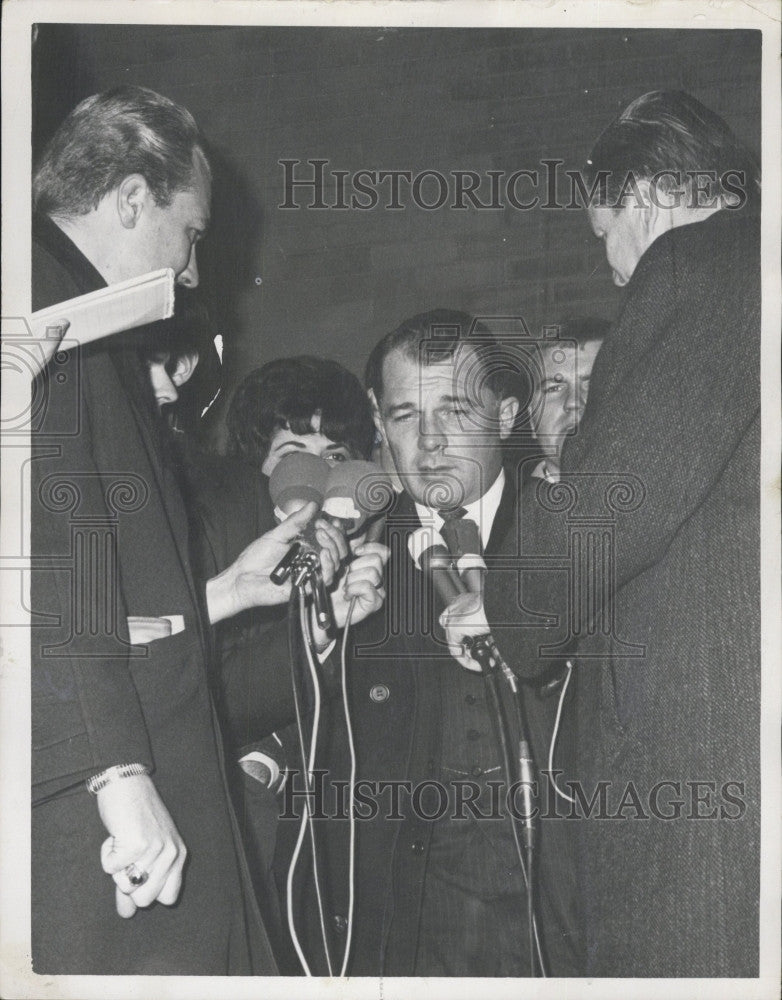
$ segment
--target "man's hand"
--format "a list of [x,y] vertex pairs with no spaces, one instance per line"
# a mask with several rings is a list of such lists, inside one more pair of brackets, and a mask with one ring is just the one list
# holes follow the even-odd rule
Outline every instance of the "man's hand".
[[[187,850],[172,819],[148,775],[135,775],[110,782],[97,793],[97,803],[101,818],[110,835],[101,847],[101,860],[104,871],[111,875],[116,885],[116,908],[120,917],[131,918],[139,907],[146,907],[157,901],[172,906],[178,898],[182,881],[182,872]],[[144,885],[133,887],[125,870],[131,864],[149,876]]]
[[[225,571],[207,582],[206,595],[209,618],[212,624],[230,617],[248,608],[280,604],[288,599],[291,585],[289,580],[279,585],[271,581],[270,574],[288,550],[294,541],[316,514],[318,509],[314,502],[310,502],[273,529],[251,543]],[[330,585],[348,551],[348,545],[343,533],[325,520],[315,520],[315,538],[321,548],[320,561],[325,585]]]
[[[331,594],[332,613],[335,629],[344,629],[351,600],[356,599],[351,624],[356,624],[381,608],[386,596],[383,584],[383,571],[390,555],[390,549],[381,543],[371,542],[356,546],[354,550],[355,556]],[[312,629],[314,646],[318,653],[326,649],[330,641],[329,636],[313,622]]]
[[481,666],[463,649],[463,637],[481,635],[490,631],[483,606],[481,595],[473,593],[465,593],[456,597],[441,615],[439,621],[445,632],[450,654],[466,669],[481,673]]

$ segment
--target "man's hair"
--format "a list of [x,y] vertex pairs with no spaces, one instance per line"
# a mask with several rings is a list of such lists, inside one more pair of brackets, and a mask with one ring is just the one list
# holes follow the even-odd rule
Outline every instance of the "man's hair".
[[179,105],[149,89],[133,86],[124,86],[86,98],[67,117],[47,145],[34,172],[33,203],[35,210],[46,215],[70,218],[89,213],[130,174],[141,174],[145,179],[158,206],[167,207],[177,192],[191,188],[195,179],[194,153],[208,177],[210,172],[201,134],[191,114]]
[[661,176],[657,183],[660,191],[681,190],[687,183],[687,172],[708,172],[716,178],[715,193],[735,200],[737,188],[747,197],[741,201],[754,205],[760,197],[760,173],[757,158],[738,139],[723,118],[683,91],[654,91],[643,95],[632,102],[600,135],[584,168],[587,182],[591,186],[604,175],[605,179],[592,198],[592,204],[622,208],[617,199],[624,190],[627,199],[633,198],[625,183],[629,174],[636,180],[649,180],[670,170],[682,177],[681,185],[669,176]]
[[130,332],[125,338],[123,345],[136,347],[144,364],[163,363],[170,375],[174,372],[180,359],[186,356],[198,355],[201,360],[213,346],[213,330],[207,310],[199,301],[181,293],[176,296],[175,313],[171,318],[155,322]]
[[457,349],[463,345],[470,348],[478,363],[475,373],[481,384],[486,386],[498,396],[503,397],[514,374],[513,366],[503,362],[500,347],[485,324],[462,311],[438,308],[411,317],[381,339],[371,352],[365,370],[365,384],[374,394],[379,404],[383,394],[383,369],[385,360],[394,350],[399,350],[418,365],[429,365],[451,360]]
[[562,342],[573,341],[579,347],[592,342],[603,342],[611,326],[608,320],[596,317],[580,317],[578,318],[567,318],[557,323],[558,333],[556,338],[543,339],[538,342],[541,349],[553,348]]
[[355,458],[368,458],[374,441],[374,427],[369,400],[358,378],[337,362],[310,356],[300,356],[275,360],[250,373],[238,387],[232,399],[226,419],[230,452],[261,462],[266,458],[273,436],[278,429],[288,428],[297,436],[312,433],[312,418],[320,412],[320,433],[334,442],[344,444]]

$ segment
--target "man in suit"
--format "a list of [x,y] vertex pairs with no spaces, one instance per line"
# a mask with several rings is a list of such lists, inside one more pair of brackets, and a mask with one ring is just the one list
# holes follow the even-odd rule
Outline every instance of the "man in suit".
[[[526,891],[505,808],[491,806],[492,782],[508,790],[491,704],[482,675],[459,670],[451,659],[436,621],[444,605],[409,557],[410,534],[424,524],[440,530],[446,520],[458,515],[474,522],[487,557],[496,552],[515,519],[516,480],[502,468],[502,445],[514,423],[519,405],[509,386],[507,370],[496,370],[496,345],[488,330],[465,313],[438,308],[410,319],[381,340],[370,355],[366,379],[377,425],[405,488],[388,518],[386,540],[392,552],[387,571],[385,611],[372,616],[351,634],[350,691],[359,780],[372,805],[358,805],[356,897],[350,974],[417,976],[529,976]],[[323,821],[335,878],[332,911],[336,954],[346,943],[347,824],[333,818]],[[331,775],[341,779],[347,772],[337,726],[331,728]],[[569,956],[575,944],[565,937],[554,948]],[[475,796],[475,808],[464,807],[463,798]],[[559,926],[567,921],[552,912],[551,920]]]
[[[314,507],[251,544],[228,568],[204,583],[191,572],[187,512],[162,445],[150,375],[136,348],[106,340],[58,353],[34,389],[45,402],[31,441],[32,572],[32,938],[34,971],[47,974],[273,974],[277,969],[252,892],[227,793],[220,742],[207,677],[208,626],[251,606],[285,600],[286,592],[272,584],[268,575]],[[171,267],[181,285],[192,288],[198,281],[195,246],[209,222],[210,172],[201,136],[188,112],[152,91],[128,87],[88,98],[71,113],[48,145],[34,177],[33,309],[41,308],[157,268]],[[324,576],[331,574],[346,548],[325,528]]]
[[[659,92],[634,101],[599,139],[588,163],[587,180],[594,184],[589,216],[594,233],[603,240],[616,285],[626,286],[624,305],[594,364],[587,407],[578,433],[563,449],[560,484],[536,484],[523,495],[519,524],[502,549],[508,568],[487,580],[486,613],[505,656],[530,677],[559,657],[569,656],[576,670],[576,752],[559,781],[570,779],[579,852],[579,883],[589,976],[757,976],[758,970],[759,821],[759,251],[756,171],[724,121],[687,94]],[[558,627],[546,630],[519,625],[521,605],[558,617]]]

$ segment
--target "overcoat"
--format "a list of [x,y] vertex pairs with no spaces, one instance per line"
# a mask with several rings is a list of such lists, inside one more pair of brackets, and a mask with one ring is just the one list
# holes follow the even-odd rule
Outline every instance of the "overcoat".
[[[760,650],[759,621],[760,268],[758,219],[724,209],[700,222],[675,228],[657,239],[643,255],[624,293],[624,305],[595,362],[586,410],[578,433],[563,449],[561,484],[526,489],[517,530],[509,535],[487,584],[486,609],[502,647],[531,675],[562,655],[572,655],[577,677],[575,753],[560,781],[578,781],[587,804],[574,806],[588,975],[599,976],[756,976],[758,971]],[[524,621],[527,610],[550,616],[549,627]]]
[[[34,971],[49,974],[274,974],[276,967],[253,896],[227,792],[220,739],[208,685],[203,587],[190,570],[187,518],[181,494],[162,453],[148,377],[133,351],[124,351],[118,341],[105,341],[84,349],[59,352],[33,392],[40,404],[31,415],[32,607],[32,931]],[[180,900],[172,908],[157,903],[126,921],[115,912],[114,884],[100,867],[100,845],[107,835],[83,779],[113,764],[145,763],[189,850]],[[33,309],[41,308],[104,286],[104,280],[73,244],[49,219],[35,222],[33,249]],[[169,616],[182,628],[145,646],[129,644],[128,616]]]

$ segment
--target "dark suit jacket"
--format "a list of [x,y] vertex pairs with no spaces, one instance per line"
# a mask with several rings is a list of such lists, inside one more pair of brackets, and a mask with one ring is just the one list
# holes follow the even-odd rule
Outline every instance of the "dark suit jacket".
[[[759,249],[757,220],[722,210],[703,222],[674,229],[657,239],[642,257],[626,289],[624,306],[594,365],[587,408],[579,432],[563,451],[563,484],[526,491],[517,533],[508,537],[487,585],[487,613],[501,644],[528,675],[542,669],[557,654],[574,652],[577,664],[577,752],[564,777],[581,780],[589,796],[599,782],[609,782],[607,808],[596,803],[591,818],[579,820],[581,891],[590,976],[755,976],[758,968],[759,782]],[[554,625],[546,629],[529,620],[529,611],[551,614]]]
[[[136,355],[114,340],[56,357],[35,390],[44,402],[31,443],[32,578],[33,961],[37,973],[274,973],[275,965],[251,892],[226,789],[219,736],[208,688],[202,606],[204,596],[191,571],[186,513],[174,478],[163,457],[148,378]],[[129,762],[145,763],[189,850],[182,895],[176,907],[155,906],[127,921],[115,915],[113,882],[100,869],[99,847],[106,834],[82,779],[109,766]],[[33,308],[39,308],[103,286],[103,279],[65,235],[48,220],[36,221],[33,254]],[[182,615],[185,630],[142,647],[129,645],[127,616]]]
[[[407,536],[420,524],[412,501],[403,493],[388,519],[386,540],[392,550],[387,572],[387,601],[383,610],[356,627],[350,635],[349,685],[359,781],[409,782],[469,780],[481,788],[481,812],[490,812],[487,780],[503,780],[502,763],[483,677],[460,668],[449,655],[440,629],[431,627],[442,609],[408,556]],[[516,864],[505,840],[508,820],[426,820],[411,807],[411,792],[402,793],[397,818],[389,818],[391,791],[373,797],[379,806],[378,816],[357,823],[356,897],[351,975],[414,975],[432,837],[447,824],[457,824],[464,849],[464,891],[498,899],[520,876],[504,867]],[[543,832],[556,863],[546,870],[544,927],[562,974],[574,974],[578,965],[577,943],[569,933],[569,858],[559,834]],[[324,818],[319,826],[331,867],[333,897],[328,915],[329,926],[344,931],[347,908],[347,823]],[[542,764],[550,733],[553,705],[541,701],[531,688],[523,694],[538,759]],[[347,765],[340,709],[327,730],[323,757],[331,777],[346,778]],[[515,482],[508,476],[486,553],[495,552],[515,520]],[[526,954],[526,918],[523,905],[507,919],[516,923],[520,975],[529,966]],[[479,841],[480,870],[468,870]],[[335,954],[344,948],[344,933],[334,936]],[[424,813],[434,813],[439,803],[422,801]],[[326,797],[325,814],[333,814],[337,804]],[[455,938],[453,948],[457,955],[465,944]],[[506,699],[505,712],[513,722],[513,711]],[[556,871],[561,877],[552,888],[552,874]]]

